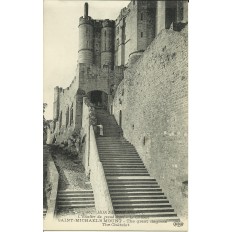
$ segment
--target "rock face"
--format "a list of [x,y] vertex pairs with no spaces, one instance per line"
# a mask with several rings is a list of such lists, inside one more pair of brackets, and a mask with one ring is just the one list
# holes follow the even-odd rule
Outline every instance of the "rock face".
[[142,158],[148,170],[158,181],[179,215],[185,217],[187,213],[187,195],[183,193],[183,189],[186,189],[187,178],[187,160],[188,106],[188,56],[187,51],[188,47],[187,40],[187,27],[180,32],[176,32],[171,30],[163,30],[155,39],[137,62],[129,67],[125,72],[125,77],[117,89],[113,103],[113,112],[117,121],[122,127],[126,139],[132,143]]

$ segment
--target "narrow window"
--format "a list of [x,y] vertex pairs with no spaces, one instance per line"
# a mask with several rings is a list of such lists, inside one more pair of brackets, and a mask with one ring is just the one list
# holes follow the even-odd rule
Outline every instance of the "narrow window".
[[142,21],[143,19],[143,13],[141,13],[140,18]]
[[106,30],[105,32],[105,38],[106,36]]
[[143,32],[141,32],[141,39],[143,36]]
[[73,106],[72,104],[70,111],[70,125],[72,125],[73,121]]

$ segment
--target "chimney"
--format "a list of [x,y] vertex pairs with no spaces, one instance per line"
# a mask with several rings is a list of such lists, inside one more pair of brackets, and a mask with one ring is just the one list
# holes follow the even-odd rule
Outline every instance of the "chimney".
[[84,8],[84,18],[88,18],[88,3],[85,3]]

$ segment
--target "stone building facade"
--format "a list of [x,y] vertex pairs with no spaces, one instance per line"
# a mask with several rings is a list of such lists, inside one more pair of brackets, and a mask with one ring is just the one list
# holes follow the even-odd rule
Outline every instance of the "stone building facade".
[[136,1],[132,0],[127,7],[122,9],[116,20],[94,20],[88,14],[88,4],[85,3],[84,16],[79,19],[79,49],[78,53],[79,61],[76,70],[76,75],[68,88],[54,87],[54,108],[53,121],[51,125],[51,132],[57,143],[67,140],[73,132],[82,128],[83,97],[87,97],[97,107],[103,107],[113,115],[122,128],[124,137],[134,145],[151,175],[155,176],[175,207],[179,215],[186,215],[187,200],[185,191],[187,180],[187,145],[188,121],[187,103],[188,95],[187,86],[188,82],[187,63],[187,26],[188,18],[187,1]]
[[122,9],[116,20],[96,20],[91,18],[88,14],[88,4],[85,2],[84,16],[79,18],[79,48],[78,52],[79,62],[76,69],[76,75],[69,87],[65,89],[57,86],[54,90],[53,120],[51,130],[55,135],[58,142],[60,142],[69,136],[74,129],[81,129],[82,97],[88,94],[93,99],[99,98],[100,102],[105,105],[109,111],[112,105],[115,90],[124,77],[124,70],[135,62],[143,53],[161,30],[173,27],[179,30],[178,25],[185,25],[187,22],[187,1],[136,1],[132,0],[127,7]]

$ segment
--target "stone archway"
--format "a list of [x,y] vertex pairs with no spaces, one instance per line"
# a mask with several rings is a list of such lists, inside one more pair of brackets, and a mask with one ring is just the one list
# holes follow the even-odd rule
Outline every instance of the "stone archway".
[[93,90],[95,91],[91,91],[87,93],[87,96],[93,105],[97,108],[102,108],[107,109],[108,103],[108,97],[107,93],[104,92],[99,90]]

